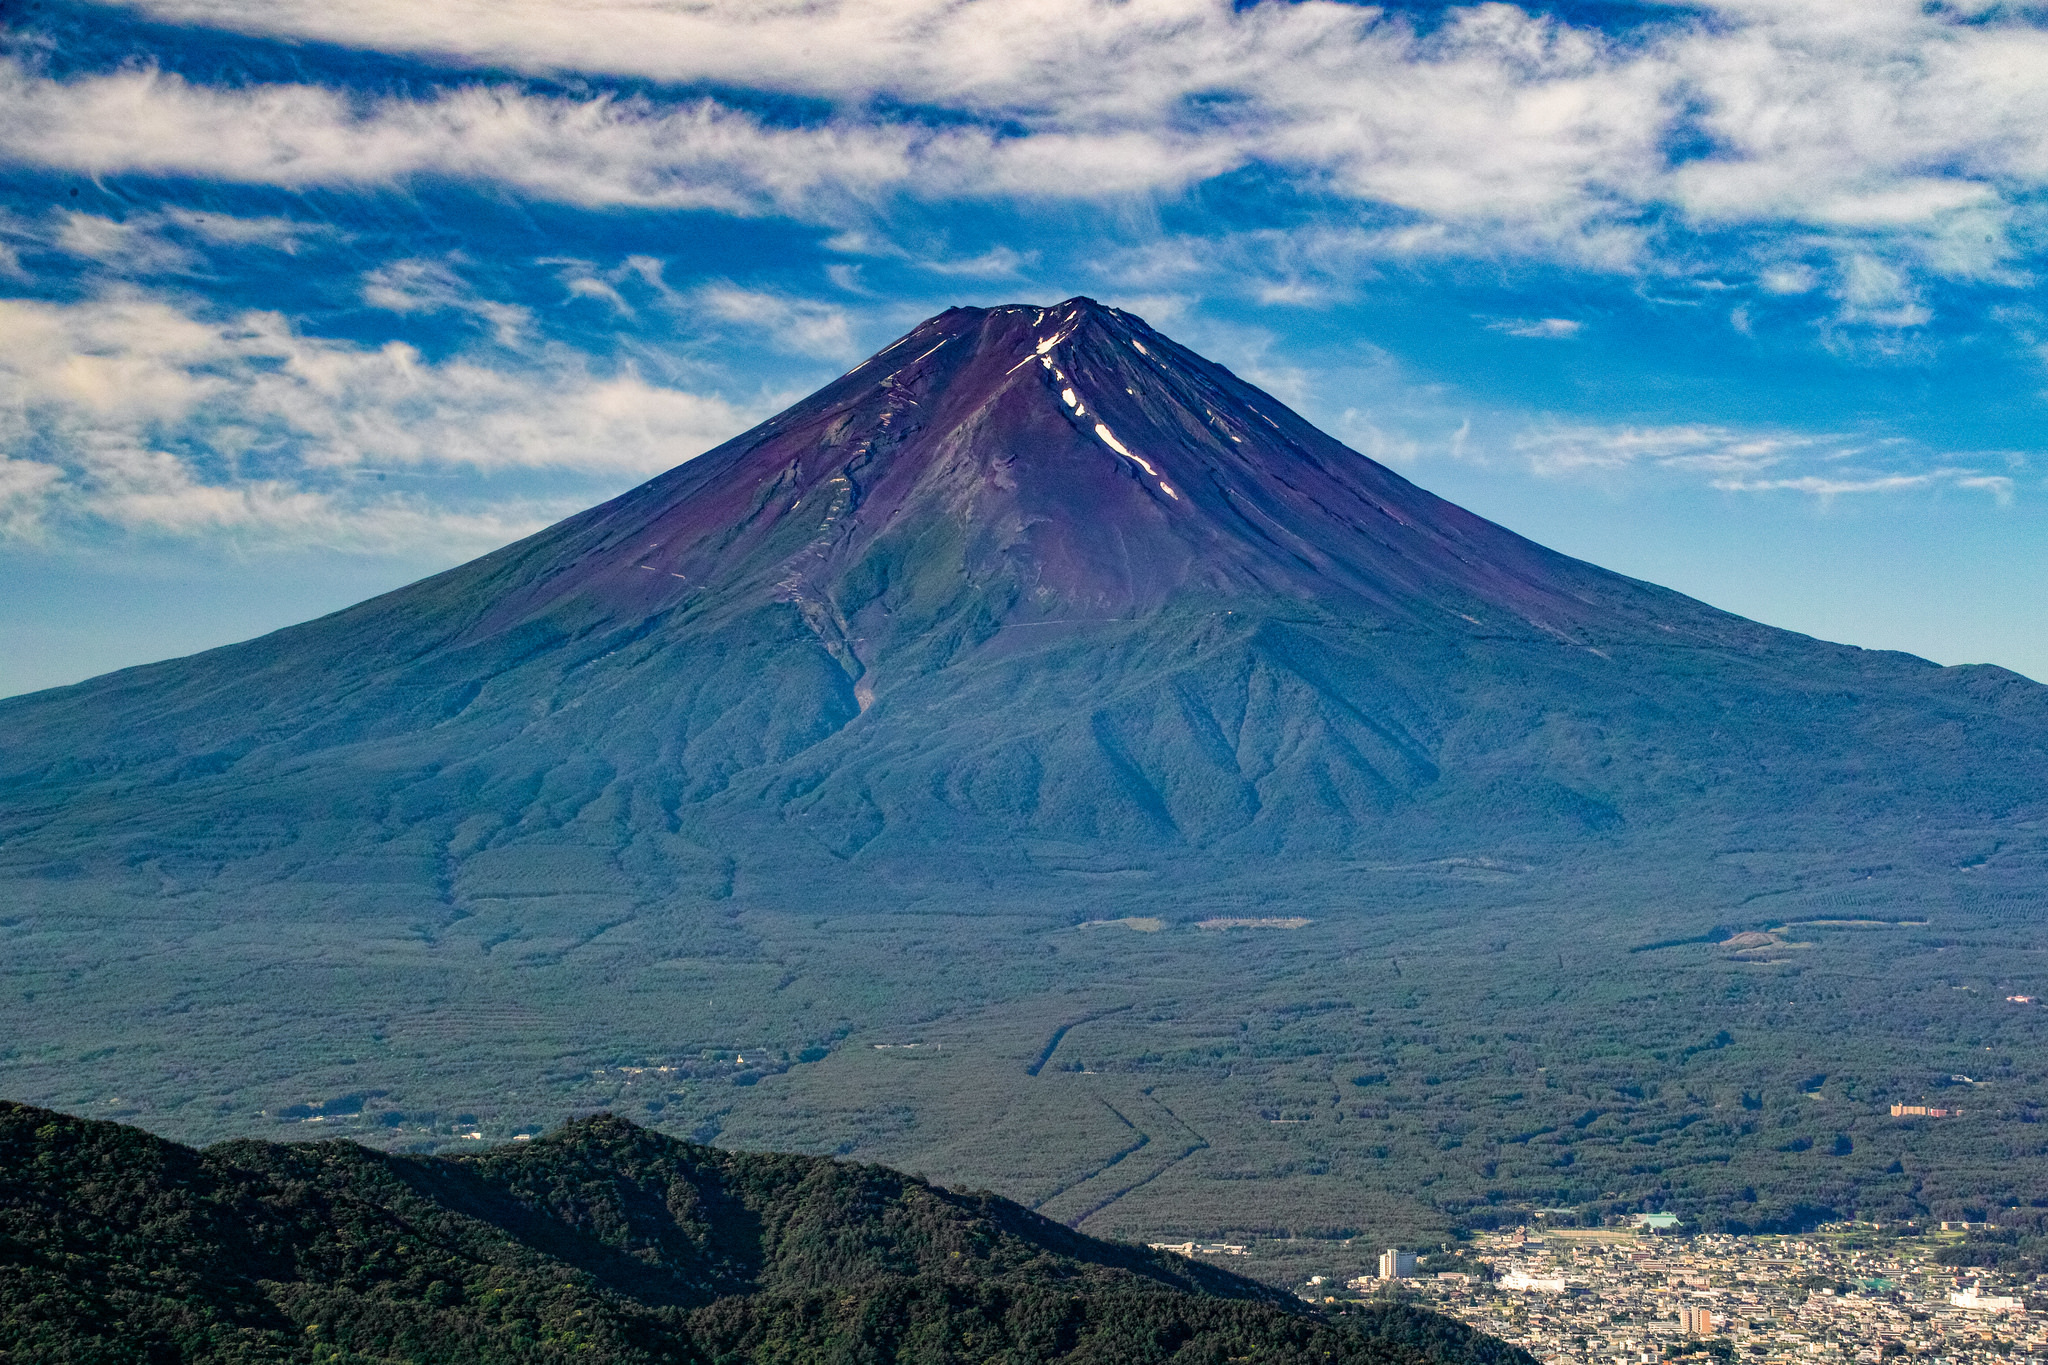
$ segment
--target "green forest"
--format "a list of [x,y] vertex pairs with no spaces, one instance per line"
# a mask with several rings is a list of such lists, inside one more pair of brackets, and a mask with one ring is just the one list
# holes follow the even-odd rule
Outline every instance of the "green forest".
[[607,1115],[576,1121],[540,1138],[459,1157],[388,1156],[345,1141],[290,1145],[238,1140],[197,1151],[127,1127],[9,1103],[0,1107],[0,1360],[12,1365],[224,1365],[228,1362],[411,1362],[417,1365],[872,1362],[1353,1362],[1375,1365],[1530,1365],[1530,1357],[1440,1316],[1391,1303],[1321,1314],[1277,1290],[1183,1258],[1085,1237],[991,1194],[951,1191],[881,1167],[797,1156],[739,1154],[668,1138]]

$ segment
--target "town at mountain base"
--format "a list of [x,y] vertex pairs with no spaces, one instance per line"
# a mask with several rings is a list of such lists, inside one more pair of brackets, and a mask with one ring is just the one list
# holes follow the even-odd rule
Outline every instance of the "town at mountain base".
[[1532,1357],[1438,1315],[1394,1305],[1327,1317],[1268,1287],[1175,1256],[1083,1237],[995,1196],[955,1193],[880,1167],[724,1151],[673,1140],[606,1116],[574,1121],[539,1139],[461,1157],[392,1157],[340,1141],[298,1146],[241,1141],[195,1151],[126,1127],[0,1103],[0,1360],[11,1362],[448,1362],[905,1362],[1354,1362],[1358,1365],[1532,1365]]

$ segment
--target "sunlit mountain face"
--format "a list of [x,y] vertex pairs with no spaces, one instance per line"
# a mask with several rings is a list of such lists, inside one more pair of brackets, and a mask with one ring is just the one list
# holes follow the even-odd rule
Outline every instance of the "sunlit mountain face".
[[1903,5],[1812,7],[1267,5],[1050,9],[1028,23],[979,5],[819,9],[504,6],[420,16],[399,7],[152,3],[13,6],[3,16],[0,408],[7,416],[0,547],[18,584],[0,688],[17,691],[256,633],[480,554],[724,441],[943,306],[1089,293],[1155,318],[1353,445],[1524,534],[1758,618],[1829,637],[2038,672],[2039,603],[2010,586],[2038,575],[2040,326],[2031,303],[2042,96],[2024,77],[2041,35],[2028,13]]

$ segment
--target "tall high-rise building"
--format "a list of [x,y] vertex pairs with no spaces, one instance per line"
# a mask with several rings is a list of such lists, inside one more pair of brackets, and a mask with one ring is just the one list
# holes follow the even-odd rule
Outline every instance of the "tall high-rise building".
[[1709,1335],[1715,1331],[1713,1317],[1709,1309],[1703,1306],[1685,1305],[1680,1308],[1681,1329],[1688,1334]]
[[1382,1252],[1379,1262],[1379,1278],[1387,1280],[1410,1277],[1414,1272],[1417,1260],[1415,1254],[1395,1249],[1388,1249]]

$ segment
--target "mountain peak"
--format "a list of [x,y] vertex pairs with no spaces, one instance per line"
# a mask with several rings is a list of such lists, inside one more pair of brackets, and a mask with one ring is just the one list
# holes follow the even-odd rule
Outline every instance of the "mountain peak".
[[1552,553],[1433,496],[1321,432],[1278,400],[1122,311],[1078,296],[1057,304],[950,309],[929,319],[822,390],[731,442],[525,544],[526,572],[479,629],[505,630],[539,612],[589,619],[732,610],[766,601],[792,602],[845,665],[864,672],[893,642],[920,640],[948,621],[980,632],[1130,619],[1170,607],[1282,602],[1405,627],[1588,639],[1627,630],[1635,586]]

